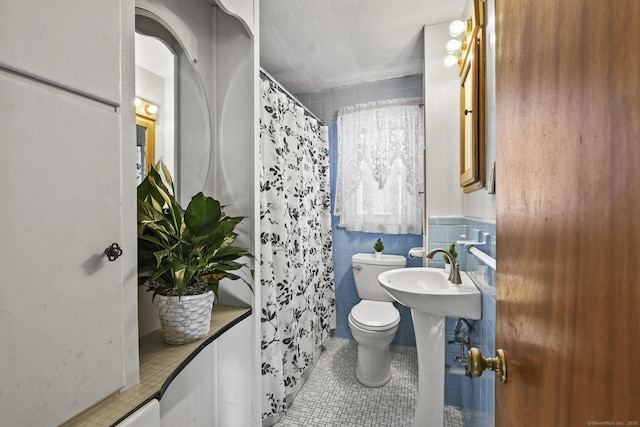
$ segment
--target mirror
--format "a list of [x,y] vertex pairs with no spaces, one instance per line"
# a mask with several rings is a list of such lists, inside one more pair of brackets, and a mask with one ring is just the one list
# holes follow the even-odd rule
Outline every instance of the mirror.
[[155,152],[155,140],[157,111],[158,107],[154,104],[136,97],[135,103],[136,113],[136,135],[137,157],[137,184],[140,184],[145,178],[153,164],[156,157]]
[[484,4],[483,0],[474,0],[474,11],[467,21],[467,28],[463,40],[458,63],[460,67],[460,126],[460,185],[466,193],[485,187],[485,65],[485,59],[483,30]]
[[[161,19],[152,13],[140,8],[136,8],[136,63],[141,49],[154,49],[150,55],[154,61],[148,72],[158,75],[164,82],[159,91],[163,91],[162,104],[158,103],[158,115],[155,128],[155,154],[152,164],[162,159],[170,170],[175,182],[177,199],[187,205],[191,197],[203,189],[209,169],[211,150],[212,130],[208,103],[201,77],[191,57],[177,37]],[[148,89],[142,87],[147,82],[139,77],[139,68],[137,64],[136,69],[136,92]],[[162,49],[153,46],[152,42],[160,44],[166,53],[162,53]],[[148,100],[157,103],[155,99]],[[163,66],[162,57],[165,57]]]
[[[136,76],[135,87],[136,95],[141,101],[137,109],[137,132],[141,137],[136,143],[140,152],[140,183],[146,171],[161,158],[170,171],[175,182],[176,196],[183,206],[187,205],[192,196],[203,190],[209,169],[212,144],[212,128],[208,104],[203,83],[193,61],[177,36],[164,21],[154,14],[142,8],[136,8],[135,24]],[[138,296],[138,336],[144,336],[160,327],[157,312],[151,301],[151,295],[140,288]],[[144,107],[145,100],[157,107],[156,117],[150,117]]]

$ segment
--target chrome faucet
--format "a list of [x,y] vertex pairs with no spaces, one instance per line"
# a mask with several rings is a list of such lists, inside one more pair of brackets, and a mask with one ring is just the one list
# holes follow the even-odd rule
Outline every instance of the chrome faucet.
[[456,284],[461,284],[462,282],[459,272],[458,266],[455,262],[454,257],[446,250],[441,248],[437,248],[428,252],[425,256],[429,259],[432,259],[434,255],[438,253],[442,253],[448,260],[451,265],[451,270],[448,279],[451,283]]

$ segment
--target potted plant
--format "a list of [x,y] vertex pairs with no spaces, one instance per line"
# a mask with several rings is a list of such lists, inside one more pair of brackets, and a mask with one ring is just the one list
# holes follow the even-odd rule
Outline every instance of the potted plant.
[[376,258],[380,258],[381,255],[383,250],[384,250],[384,245],[382,239],[379,237],[376,241],[373,247],[374,249]]
[[[457,258],[458,254],[455,248],[455,243],[452,243],[449,247],[448,252],[450,253],[454,260]],[[445,262],[445,270],[448,274],[450,272],[451,266],[448,259],[443,254],[443,258]]]
[[[186,209],[182,208],[175,197],[173,182],[166,165],[158,162],[137,189],[138,278],[140,285],[153,292],[153,300],[158,310],[165,341],[171,344],[184,344],[205,337],[209,330],[213,302],[218,290],[219,281],[224,278],[241,279],[250,287],[249,283],[234,272],[245,266],[237,259],[252,256],[249,250],[232,245],[237,235],[233,230],[244,217],[230,217],[223,212],[219,201],[205,195],[201,192],[193,196]],[[165,183],[159,173],[163,174]]]

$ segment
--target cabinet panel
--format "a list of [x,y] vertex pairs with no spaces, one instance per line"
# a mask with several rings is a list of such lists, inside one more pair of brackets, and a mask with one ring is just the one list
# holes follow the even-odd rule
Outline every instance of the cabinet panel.
[[[3,279],[0,285],[0,397],[0,410],[3,425],[56,425],[124,386],[122,289],[123,285],[122,258],[109,263],[103,252],[112,242],[121,242],[121,225],[120,118],[112,108],[0,70],[0,125],[2,144],[0,160],[0,179],[3,195],[0,210],[2,229],[0,248]],[[135,250],[124,246],[124,251]]]
[[252,399],[255,388],[259,385],[254,376],[254,367],[252,357],[252,316],[242,321],[218,339],[217,346],[216,365],[217,415],[217,426],[223,427],[228,426],[248,426],[257,425],[253,422],[254,414],[259,420],[260,408],[254,408]]
[[[243,320],[225,332],[213,342],[208,345],[192,360],[184,368],[171,383],[160,401],[161,427],[172,427],[189,423],[194,426],[248,426],[257,425],[253,420],[254,413],[253,402],[254,380],[252,376],[254,372],[252,361],[252,316]],[[216,316],[216,307],[212,313]]]
[[189,362],[170,384],[160,401],[160,427],[172,427],[188,425],[193,427],[200,426],[214,426],[216,403],[214,399],[214,388],[217,381],[214,371],[214,356],[218,343],[215,341],[208,345]]
[[65,0],[57,2],[44,2],[37,0],[2,0],[0,7],[0,66],[14,70],[115,103],[119,105],[120,53],[120,2],[99,0]]
[[160,427],[160,412],[158,399],[153,399],[134,413],[121,422],[117,424],[117,427]]

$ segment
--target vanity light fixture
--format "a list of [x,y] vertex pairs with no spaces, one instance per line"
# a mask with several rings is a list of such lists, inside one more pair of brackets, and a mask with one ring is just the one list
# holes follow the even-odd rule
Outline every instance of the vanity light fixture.
[[446,49],[447,53],[452,55],[457,53],[460,49],[462,44],[460,40],[454,39],[450,39],[446,44]]
[[449,33],[451,37],[456,37],[460,36],[465,30],[466,28],[466,24],[464,21],[458,20],[454,20],[449,26]]
[[448,54],[450,55],[445,56],[444,61],[444,66],[448,68],[452,67],[458,63],[458,57],[452,54]]
[[456,38],[464,33],[467,25],[464,21],[458,20],[454,20],[449,26],[449,33],[452,38],[446,44],[446,51],[448,55],[444,59],[444,67],[450,68],[457,64],[459,59],[458,54],[462,46],[462,42]]
[[157,114],[159,110],[158,106],[154,104],[149,104],[145,106],[145,110],[148,114],[153,115]]
[[[136,117],[140,117],[155,121],[157,117],[159,110],[159,106],[139,97],[135,97],[135,105]],[[153,161],[149,164],[154,165]]]

